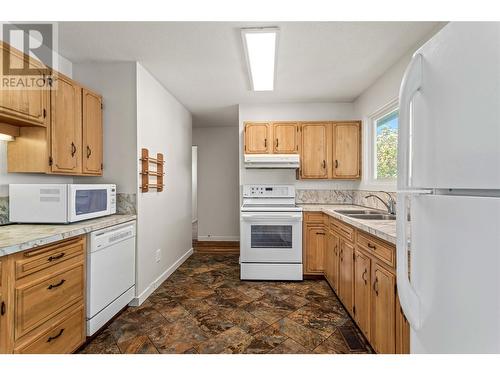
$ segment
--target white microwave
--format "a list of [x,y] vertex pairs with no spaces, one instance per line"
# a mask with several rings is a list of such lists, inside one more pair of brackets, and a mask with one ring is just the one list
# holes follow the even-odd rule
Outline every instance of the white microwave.
[[112,184],[9,184],[9,221],[17,223],[70,223],[93,218],[110,215],[116,213],[116,185]]

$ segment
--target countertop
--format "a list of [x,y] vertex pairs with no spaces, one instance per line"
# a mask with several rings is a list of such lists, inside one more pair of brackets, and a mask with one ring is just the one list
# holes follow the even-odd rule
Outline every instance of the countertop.
[[340,220],[357,228],[373,235],[392,244],[396,244],[396,220],[389,221],[379,220],[370,220],[354,219],[336,212],[333,210],[361,209],[359,208],[368,209],[365,207],[355,205],[343,204],[332,205],[330,204],[298,204],[302,207],[304,212],[310,211],[321,212]]
[[58,241],[67,238],[87,233],[118,224],[128,222],[136,219],[136,215],[120,215],[117,214],[83,221],[70,224],[13,224],[0,226],[0,257]]

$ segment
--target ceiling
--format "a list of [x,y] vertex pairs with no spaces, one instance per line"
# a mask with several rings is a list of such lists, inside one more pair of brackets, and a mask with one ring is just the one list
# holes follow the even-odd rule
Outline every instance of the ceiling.
[[[194,126],[236,126],[238,119],[237,104],[285,102],[351,102],[407,51],[433,32],[440,24],[435,22],[276,22],[268,23],[246,22],[64,22],[59,24],[59,52],[74,62],[138,61],[158,79],[193,115]],[[277,59],[276,83],[274,92],[251,92],[240,33],[240,27],[279,26],[280,32]]]

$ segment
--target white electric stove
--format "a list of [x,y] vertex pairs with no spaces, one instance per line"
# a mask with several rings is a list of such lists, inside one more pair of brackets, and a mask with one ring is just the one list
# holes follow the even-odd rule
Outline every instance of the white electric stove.
[[241,208],[240,243],[241,249],[240,253],[241,279],[254,280],[302,280],[302,208],[295,205],[295,190],[293,185],[243,185],[243,203]]

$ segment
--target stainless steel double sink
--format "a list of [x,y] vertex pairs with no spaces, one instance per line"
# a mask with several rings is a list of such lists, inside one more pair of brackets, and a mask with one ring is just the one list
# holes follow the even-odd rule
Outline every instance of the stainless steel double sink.
[[376,210],[364,209],[366,210],[333,210],[338,213],[352,218],[366,220],[396,220],[396,215],[386,213]]

